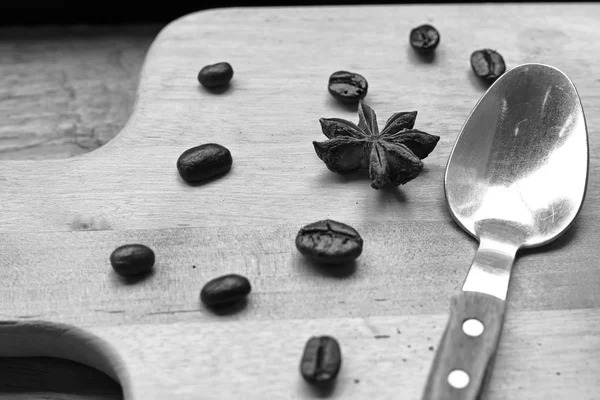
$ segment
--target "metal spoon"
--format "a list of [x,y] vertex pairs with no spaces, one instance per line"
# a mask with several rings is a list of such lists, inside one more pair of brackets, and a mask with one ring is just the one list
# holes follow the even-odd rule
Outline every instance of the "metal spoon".
[[422,400],[477,400],[490,374],[504,319],[505,305],[512,265],[518,250],[546,244],[560,235],[569,227],[582,206],[585,195],[588,175],[588,143],[586,123],[578,93],[569,78],[557,69],[543,64],[525,64],[508,71],[492,85],[480,100],[465,123],[450,155],[445,176],[445,194],[452,216],[459,225],[480,242],[461,292],[452,297],[449,320],[434,359]]

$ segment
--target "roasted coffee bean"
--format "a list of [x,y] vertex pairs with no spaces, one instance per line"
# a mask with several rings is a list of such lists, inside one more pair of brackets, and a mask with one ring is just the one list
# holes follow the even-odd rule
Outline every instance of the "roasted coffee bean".
[[482,49],[473,52],[470,58],[471,67],[475,74],[480,77],[489,81],[494,81],[504,73],[506,69],[505,61],[501,55],[495,51],[490,49]]
[[182,153],[177,161],[177,168],[182,179],[188,182],[196,182],[203,181],[222,174],[230,170],[232,163],[232,156],[229,150],[225,147],[221,145],[213,143],[209,143],[194,147],[189,149]]
[[335,338],[328,336],[321,336],[319,337],[311,337],[306,344],[300,366],[300,370],[303,377],[308,383],[319,385],[326,385],[332,383],[338,375],[342,362],[340,346]]
[[208,88],[214,88],[224,86],[228,84],[231,80],[233,76],[234,72],[232,67],[229,63],[225,62],[220,62],[215,64],[206,66],[201,69],[198,75],[198,81],[204,86]]
[[200,298],[203,303],[208,306],[214,306],[227,305],[238,301],[246,297],[251,291],[251,285],[248,279],[243,276],[235,274],[229,274],[213,279],[205,284],[200,293]]
[[141,244],[128,244],[119,247],[113,251],[110,257],[110,261],[113,268],[116,273],[123,276],[132,276],[145,274],[151,271],[155,261],[155,253],[148,247]]
[[300,229],[297,235],[295,243],[298,250],[304,255],[310,258],[315,262],[321,264],[345,264],[351,262],[361,254],[363,246],[363,240],[360,235],[354,228],[342,223],[330,220],[322,220],[307,225]]
[[338,100],[347,103],[355,103],[362,99],[367,95],[368,87],[368,83],[364,77],[355,73],[344,71],[337,71],[330,76],[328,85],[328,89],[331,95]]
[[409,38],[412,48],[421,53],[430,53],[434,51],[438,45],[440,41],[440,37],[439,33],[432,25],[425,24],[415,28],[411,30]]

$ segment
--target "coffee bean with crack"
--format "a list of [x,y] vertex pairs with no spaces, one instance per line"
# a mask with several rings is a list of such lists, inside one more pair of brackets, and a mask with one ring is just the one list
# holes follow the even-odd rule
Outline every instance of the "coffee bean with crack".
[[424,24],[417,27],[411,30],[409,37],[410,45],[418,52],[422,54],[429,54],[433,52],[437,47],[440,41],[440,35],[438,31],[432,26],[428,24]]
[[320,336],[316,337],[312,337],[307,341],[301,361],[300,366],[301,374],[306,382],[316,385],[323,386],[331,384],[336,378],[341,368],[342,360],[340,346],[337,340],[330,336]]
[[367,95],[368,89],[368,81],[361,75],[356,73],[345,71],[337,71],[330,76],[328,84],[328,92],[336,99],[345,103],[355,103],[362,99]]
[[356,259],[362,253],[363,245],[363,240],[359,233],[352,227],[343,223],[331,220],[322,220],[307,225],[300,229],[296,237],[296,248],[303,254],[317,264],[334,265],[346,264]]
[[471,54],[470,61],[472,69],[477,76],[490,82],[494,81],[502,75],[506,70],[506,66],[503,56],[494,50],[488,49],[482,49],[476,51]]

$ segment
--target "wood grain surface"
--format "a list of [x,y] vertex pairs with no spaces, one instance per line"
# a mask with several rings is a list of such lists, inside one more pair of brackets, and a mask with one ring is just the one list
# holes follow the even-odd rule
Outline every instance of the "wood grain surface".
[[[126,122],[132,110],[140,71],[147,49],[161,28],[162,24],[140,24],[136,25],[91,26],[48,26],[0,28],[0,127],[0,160],[32,160],[65,158],[85,153],[100,147],[117,135]],[[68,361],[47,358],[15,359],[0,359],[0,399],[57,400],[87,399],[110,400],[122,399],[121,390],[116,383],[94,369]]]
[[132,111],[141,67],[146,51],[160,29],[160,24],[131,26],[96,26],[0,28],[0,156],[0,160],[49,159],[65,158],[89,152],[103,145],[114,137],[124,125]]
[[[300,378],[298,364],[305,341],[314,334],[331,334],[340,340],[345,363],[331,398],[419,398],[447,316],[450,297],[461,286],[477,244],[452,222],[443,199],[443,173],[449,152],[466,117],[486,88],[473,77],[467,60],[474,49],[490,46],[503,54],[509,67],[528,62],[547,63],[564,71],[573,80],[581,95],[590,135],[590,175],[586,202],[572,229],[550,245],[518,253],[509,295],[505,327],[486,399],[598,399],[600,391],[600,301],[598,265],[598,134],[595,128],[600,122],[600,83],[594,72],[600,6],[593,4],[405,6],[239,9],[217,10],[189,15],[162,29],[147,54],[132,115],[118,137],[93,152],[63,160],[5,161],[0,164],[0,245],[2,249],[0,299],[0,356],[59,356],[92,365],[119,379],[127,399],[270,398],[319,398]],[[364,173],[342,176],[329,172],[314,153],[311,141],[324,139],[317,120],[321,117],[340,117],[356,121],[356,110],[337,104],[326,91],[328,74],[342,68],[362,73],[370,82],[367,102],[383,121],[394,112],[418,110],[416,128],[442,136],[419,178],[397,189],[373,191]],[[326,217],[352,224],[365,238],[365,251],[353,267],[333,272],[314,267],[296,252],[293,239],[300,226]],[[175,160],[185,149],[206,142],[217,142],[231,149],[235,165],[228,175],[203,185],[187,186],[176,173]],[[229,272],[244,273],[255,288],[246,305],[217,316],[198,303],[198,292],[207,279]],[[114,276],[107,259],[117,245],[138,241],[156,249],[156,272],[145,280],[125,283]],[[434,23],[443,36],[434,61],[421,60],[406,44],[409,29],[422,22]],[[228,60],[236,71],[230,88],[219,94],[199,88],[195,77],[201,65]]]

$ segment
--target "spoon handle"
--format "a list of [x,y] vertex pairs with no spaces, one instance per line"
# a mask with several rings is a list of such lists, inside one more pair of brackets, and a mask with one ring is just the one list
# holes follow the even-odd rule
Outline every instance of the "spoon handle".
[[503,324],[505,309],[505,302],[497,297],[481,293],[464,291],[454,295],[451,299],[449,320],[439,345],[430,371],[422,400],[475,400],[479,398],[486,380],[489,379]]

